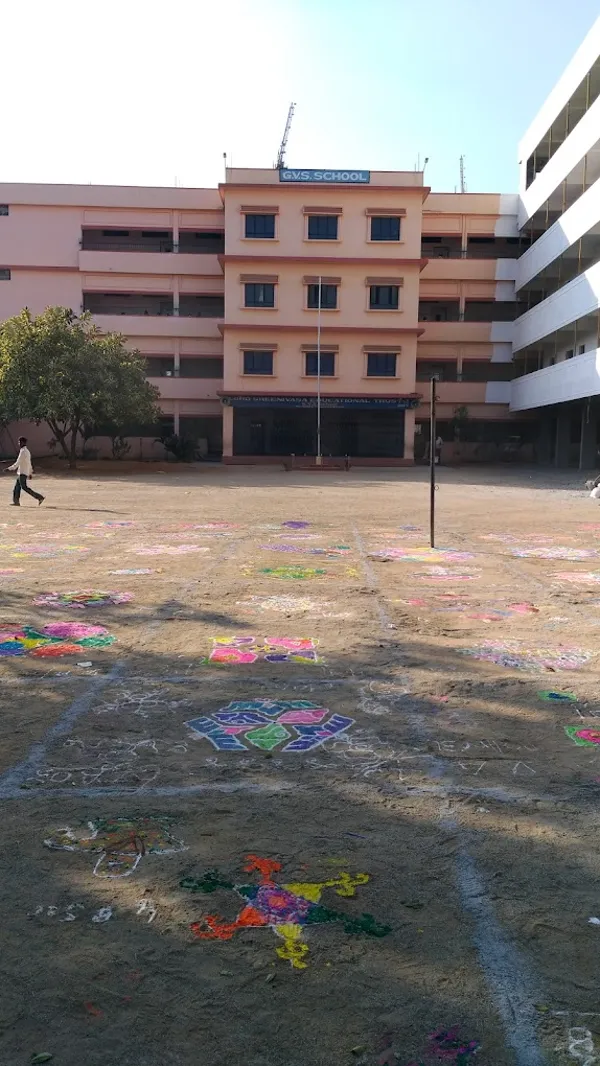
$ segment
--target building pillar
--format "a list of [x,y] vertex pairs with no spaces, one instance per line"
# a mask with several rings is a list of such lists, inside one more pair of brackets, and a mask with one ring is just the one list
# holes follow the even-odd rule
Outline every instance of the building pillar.
[[416,413],[414,409],[409,409],[404,412],[404,461],[414,462],[414,447],[415,425],[415,419]]
[[571,415],[570,408],[566,405],[565,410],[560,411],[557,418],[556,429],[556,441],[554,465],[557,467],[569,467],[570,433]]
[[233,427],[234,409],[232,406],[222,405],[222,414],[223,422],[222,426],[223,432],[223,457],[225,458],[233,456]]
[[179,403],[175,401],[174,406],[173,416],[174,422],[174,434],[179,437],[180,433],[180,420]]
[[179,278],[176,274],[173,278],[173,314],[175,317],[179,316]]
[[580,470],[594,470],[598,467],[597,446],[597,416],[588,399],[582,409],[581,434],[580,444],[579,467]]
[[172,229],[173,233],[173,252],[176,253],[179,251],[179,212],[174,212]]
[[541,465],[550,465],[552,462],[553,451],[552,430],[552,419],[546,416],[540,420],[537,438],[535,444],[538,463]]

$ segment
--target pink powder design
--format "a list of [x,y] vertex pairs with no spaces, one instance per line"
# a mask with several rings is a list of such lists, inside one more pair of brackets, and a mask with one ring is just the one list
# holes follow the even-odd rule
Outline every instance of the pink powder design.
[[236,647],[221,646],[213,649],[209,657],[210,661],[224,663],[252,663],[256,661],[257,657],[255,653],[248,651],[242,651]]
[[576,731],[576,735],[582,739],[594,744],[600,744],[600,730],[590,729],[582,729]]
[[311,709],[309,710],[291,710],[279,716],[278,722],[293,724],[318,724],[328,712],[326,709]]
[[95,636],[103,635],[107,633],[107,629],[102,626],[81,624],[74,622],[55,622],[44,626],[42,632],[50,636],[75,640]]

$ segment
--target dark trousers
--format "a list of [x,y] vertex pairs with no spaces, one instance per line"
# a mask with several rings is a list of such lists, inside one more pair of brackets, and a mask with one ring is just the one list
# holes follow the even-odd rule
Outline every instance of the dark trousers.
[[13,491],[13,501],[15,504],[19,504],[20,500],[21,491],[25,492],[39,501],[39,500],[43,499],[42,495],[30,489],[27,484],[27,476],[23,474],[18,474],[15,483]]

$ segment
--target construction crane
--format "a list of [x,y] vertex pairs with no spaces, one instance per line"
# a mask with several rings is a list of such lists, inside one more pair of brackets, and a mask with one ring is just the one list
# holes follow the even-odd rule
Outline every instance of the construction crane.
[[285,163],[285,153],[288,139],[296,104],[292,102],[289,108],[286,123],[275,166],[275,169],[280,169],[284,167]]

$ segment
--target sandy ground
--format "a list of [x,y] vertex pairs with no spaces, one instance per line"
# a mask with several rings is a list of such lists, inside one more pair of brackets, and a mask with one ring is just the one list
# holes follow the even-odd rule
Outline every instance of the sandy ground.
[[[0,1007],[0,1063],[16,1066],[46,1052],[57,1066],[404,1066],[440,1063],[528,1066],[600,1061],[600,929],[588,920],[600,915],[598,892],[600,511],[579,487],[579,476],[512,469],[439,471],[436,553],[428,551],[427,475],[423,470],[302,473],[212,468],[123,476],[117,469],[101,478],[45,476],[35,485],[48,500],[11,509],[9,479],[0,533],[2,731],[0,749],[2,941]],[[126,594],[124,601],[84,607],[48,603],[47,595],[87,591]],[[103,628],[89,632],[61,629],[60,623]]]

